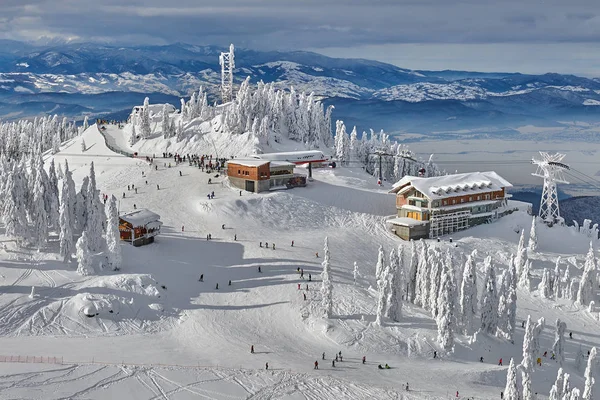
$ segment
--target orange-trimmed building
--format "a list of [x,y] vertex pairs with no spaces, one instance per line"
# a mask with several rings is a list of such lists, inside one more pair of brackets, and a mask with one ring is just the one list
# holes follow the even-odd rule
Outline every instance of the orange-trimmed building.
[[394,185],[390,193],[396,194],[397,217],[387,221],[393,226],[393,230],[397,235],[406,240],[424,238],[433,238],[461,230],[466,229],[471,226],[493,221],[503,215],[498,209],[512,196],[506,193],[506,188],[513,187],[510,183],[493,171],[447,175],[427,178],[410,176],[404,177]]
[[227,172],[230,183],[234,186],[247,191],[257,193],[266,191],[296,187],[301,186],[306,186],[306,176],[294,173],[295,164],[290,162],[282,161],[273,161],[257,159],[234,159],[227,162]]
[[159,215],[146,209],[140,209],[135,211],[125,214],[119,216],[119,228],[121,240],[132,242],[133,246],[140,246],[154,242],[154,237],[159,234],[162,223]]

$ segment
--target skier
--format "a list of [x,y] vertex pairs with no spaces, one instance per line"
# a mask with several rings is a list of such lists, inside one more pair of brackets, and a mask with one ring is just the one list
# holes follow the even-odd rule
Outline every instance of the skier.
[[134,184],[131,185],[132,191],[135,187]]
[[203,282],[203,274],[201,274],[199,280],[201,282]]
[[135,211],[137,208],[135,203],[133,206]]
[[268,248],[269,247],[268,242],[265,242],[265,248]]
[[261,273],[262,271],[261,272],[261,268],[262,267],[258,266],[258,272]]
[[294,245],[294,241],[292,239],[291,243],[291,247],[295,246]]
[[179,172],[180,178],[182,176],[182,172],[180,170]]
[[309,289],[308,284],[306,284],[306,289],[308,292]]
[[409,391],[409,384],[407,381],[406,385],[405,389],[407,390],[405,391]]
[[137,195],[138,191],[138,188],[135,188],[135,192]]
[[433,358],[436,359],[437,357],[437,351],[434,351],[433,354]]
[[303,298],[305,302],[307,298],[306,297],[306,293],[303,293]]
[[209,240],[209,236],[207,233],[206,240],[208,241]]
[[262,242],[259,242],[259,247],[263,248],[262,247]]
[[184,227],[183,225],[181,229],[182,231],[183,233],[184,231]]
[[340,356],[340,362],[344,361],[343,360],[343,358],[341,354]]
[[209,236],[209,240],[213,239],[212,238],[212,234],[208,233],[210,234],[207,236]]
[[365,364],[366,362],[366,356],[363,356],[362,359],[362,364]]
[[301,286],[299,282],[297,285],[298,290],[302,289],[301,288]]
[[500,358],[499,361],[498,365],[501,366],[503,365],[502,358]]
[[128,185],[127,188],[128,192],[130,189],[130,185]]
[[122,197],[125,198],[125,193],[124,191]]
[[319,258],[318,252],[314,253],[316,254],[316,258]]
[[215,289],[218,290],[219,288],[219,286],[217,282]]
[[525,321],[522,321],[522,328],[525,328]]
[[456,398],[460,397],[459,396],[459,391],[457,391],[456,394]]
[[231,286],[232,285],[232,281],[230,280],[229,279],[228,286]]
[[210,177],[208,180],[208,184],[211,184],[212,182]]
[[269,367],[268,362],[266,362],[265,367],[265,368],[267,371]]
[[386,369],[390,369],[389,365],[386,363],[384,368]]
[[547,357],[547,352],[546,350],[543,354],[543,357]]
[[222,229],[225,229],[225,224],[222,224]]
[[312,279],[310,272],[309,275],[309,281],[313,280]]
[[238,235],[234,234],[234,241],[237,241],[237,236]]
[[332,367],[335,367],[335,360],[332,360]]
[[146,186],[148,183],[147,179],[145,182]]
[[315,361],[314,364],[314,369],[318,369],[318,361]]
[[569,335],[570,339],[572,339],[572,332],[570,332]]
[[480,357],[480,362],[484,363],[483,362],[483,357]]
[[303,269],[301,269],[300,276],[303,280]]
[[325,360],[325,352],[323,352],[322,355],[322,360]]
[[380,364],[377,366],[379,367],[377,368],[382,370],[383,368],[381,364]]
[[336,361],[338,361],[338,356],[336,353],[335,360]]
[[251,351],[250,349],[251,354],[254,354],[254,347],[255,346],[251,345]]
[[502,391],[500,394],[500,399],[502,400],[504,398],[504,394]]
[[341,358],[342,353],[340,350],[339,353],[338,353]]
[[538,357],[536,361],[537,361],[538,366],[542,366],[542,361],[540,357]]
[[158,184],[157,185],[157,190],[160,190],[160,188]]
[[242,196],[242,192],[240,189],[239,194],[241,196]]
[[272,247],[272,249],[275,250],[275,245],[273,242]]

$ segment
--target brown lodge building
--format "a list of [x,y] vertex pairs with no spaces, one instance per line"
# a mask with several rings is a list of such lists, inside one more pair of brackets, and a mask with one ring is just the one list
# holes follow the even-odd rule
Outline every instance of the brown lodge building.
[[294,173],[295,164],[287,161],[273,161],[257,159],[234,159],[227,162],[227,172],[230,183],[234,186],[243,190],[256,193],[273,190],[290,188],[302,186],[306,186],[306,176]]
[[474,225],[490,222],[502,216],[506,211],[503,207],[511,196],[506,193],[506,188],[513,187],[510,183],[493,171],[447,175],[429,178],[409,176],[404,177],[394,185],[390,193],[396,194],[397,217],[386,221],[392,225],[393,233],[406,240],[425,238],[434,238],[464,229]]

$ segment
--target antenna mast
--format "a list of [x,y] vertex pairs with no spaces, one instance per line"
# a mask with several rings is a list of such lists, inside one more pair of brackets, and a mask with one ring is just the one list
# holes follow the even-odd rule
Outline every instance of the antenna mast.
[[560,220],[559,204],[556,183],[570,184],[565,180],[563,171],[571,169],[570,167],[562,162],[566,154],[555,154],[551,155],[545,152],[539,152],[542,160],[532,159],[532,164],[537,165],[537,171],[531,175],[543,178],[544,182],[539,213],[539,216],[548,224],[554,224]]
[[229,52],[222,52],[219,58],[219,60],[221,67],[221,90],[222,100],[223,104],[230,102],[233,98],[233,71],[235,67],[234,58],[234,45],[230,44]]

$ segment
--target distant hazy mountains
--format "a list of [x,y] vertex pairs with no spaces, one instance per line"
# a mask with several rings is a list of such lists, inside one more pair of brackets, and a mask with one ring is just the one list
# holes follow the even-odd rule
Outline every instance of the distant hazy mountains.
[[[371,127],[378,130],[426,132],[481,128],[493,128],[496,132],[522,125],[554,126],[563,121],[600,121],[600,80],[557,74],[535,75],[449,71],[413,71],[374,61],[358,59],[336,59],[309,52],[262,52],[236,48],[236,83],[250,75],[252,81],[276,82],[282,88],[295,87],[297,91],[315,92],[337,107],[333,118],[345,119],[346,125],[357,125],[361,130]],[[0,41],[0,117],[12,119],[44,113],[57,113],[75,117],[88,114],[93,116],[123,111],[140,102],[148,94],[153,102],[170,101],[177,105],[179,97],[185,97],[202,85],[216,96],[220,79],[218,56],[224,49],[213,46],[196,46],[185,44],[161,46],[114,47],[95,44],[68,44],[49,47],[37,47],[18,42]]]

